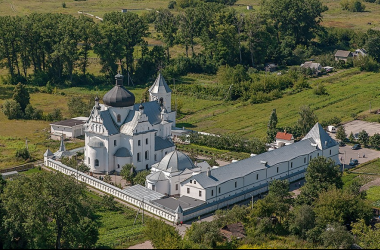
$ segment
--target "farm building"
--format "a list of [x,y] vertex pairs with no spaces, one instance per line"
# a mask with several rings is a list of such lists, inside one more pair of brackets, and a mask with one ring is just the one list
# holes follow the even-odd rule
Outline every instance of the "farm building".
[[77,117],[71,119],[65,120],[50,124],[51,128],[51,139],[56,140],[60,140],[62,135],[63,135],[64,139],[69,138],[76,138],[80,136],[84,135],[84,124],[86,123],[87,117]]
[[347,59],[353,57],[353,56],[352,52],[343,50],[339,50],[335,53],[334,57],[335,55],[335,60],[338,61],[342,60],[346,62],[347,62]]

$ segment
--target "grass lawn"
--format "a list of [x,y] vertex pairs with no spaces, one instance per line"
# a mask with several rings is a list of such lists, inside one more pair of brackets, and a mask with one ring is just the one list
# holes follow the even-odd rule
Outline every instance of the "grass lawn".
[[360,167],[353,169],[352,172],[358,172],[367,173],[371,173],[380,175],[380,159],[377,159],[377,160],[369,162],[368,164],[361,164]]
[[380,207],[380,186],[375,186],[371,187],[366,191],[367,195],[367,199],[373,203],[373,206],[378,207]]

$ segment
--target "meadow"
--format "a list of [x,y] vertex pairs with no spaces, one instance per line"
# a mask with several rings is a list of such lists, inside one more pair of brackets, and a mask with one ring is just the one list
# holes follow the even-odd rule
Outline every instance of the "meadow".
[[[60,13],[69,14],[77,16],[79,11],[83,11],[98,16],[102,17],[106,12],[119,11],[124,8],[139,14],[146,13],[151,9],[166,8],[171,0],[97,0],[75,1],[71,0],[67,1],[63,0],[10,0],[0,0],[0,16],[7,15],[27,15],[34,12],[45,13]],[[353,13],[341,9],[340,0],[322,0],[322,3],[326,5],[329,9],[323,14],[323,20],[322,25],[328,27],[340,27],[366,31],[370,28],[378,29],[380,26],[380,5],[373,3],[364,2],[366,7],[365,12],[359,12]],[[261,0],[238,0],[233,7],[240,13],[249,13],[249,11],[259,11]],[[247,10],[246,5],[252,5],[254,10]],[[66,8],[61,7],[64,2],[66,4]],[[178,9],[173,11],[177,13]]]

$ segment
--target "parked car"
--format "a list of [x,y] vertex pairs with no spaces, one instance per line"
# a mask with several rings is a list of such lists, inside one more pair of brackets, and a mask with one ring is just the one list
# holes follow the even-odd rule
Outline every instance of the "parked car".
[[349,164],[350,166],[354,166],[358,164],[358,160],[356,159],[352,159]]
[[353,144],[352,150],[357,150],[361,148],[360,144],[355,144],[354,146]]
[[346,145],[343,141],[339,141],[339,146],[342,147]]

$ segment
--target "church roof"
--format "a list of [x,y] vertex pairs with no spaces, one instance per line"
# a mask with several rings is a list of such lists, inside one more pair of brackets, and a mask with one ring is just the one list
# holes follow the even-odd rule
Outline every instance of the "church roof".
[[135,103],[135,96],[123,86],[123,76],[119,74],[118,73],[115,77],[116,81],[116,85],[108,92],[104,95],[103,100],[104,104],[108,106],[115,107],[126,107],[133,106]]
[[167,93],[172,92],[161,73],[160,72],[154,83],[149,89],[150,94],[151,93],[156,93],[154,94],[161,93]]
[[175,150],[175,151],[169,153],[162,159],[157,167],[157,169],[168,172],[172,173],[182,171],[186,169],[190,169],[195,168],[194,164],[193,163],[189,157],[183,153],[179,151]]
[[121,148],[119,148],[114,155],[114,156],[119,157],[130,157],[132,156],[130,151],[127,148],[123,147]]
[[165,195],[149,189],[138,184],[124,189],[123,190],[122,192],[129,196],[130,196],[142,202],[143,198],[145,202],[153,200],[157,200],[162,198],[166,196]]
[[109,110],[103,110],[105,111],[100,111],[100,116],[103,122],[103,124],[105,128],[108,132],[109,136],[110,135],[118,134],[119,132],[118,126],[117,126],[112,118],[110,112],[109,114]]
[[120,132],[124,134],[130,135],[132,136],[137,125],[140,117],[141,115],[141,113],[133,110],[130,110],[126,118],[125,123],[121,126],[120,131]]
[[319,148],[320,149],[324,149],[329,148],[333,146],[337,145],[337,142],[331,138],[328,134],[319,123],[316,123],[314,126],[303,139],[304,140],[310,138],[312,138],[317,144]]
[[311,138],[270,151],[239,161],[230,164],[222,167],[221,168],[211,169],[211,174],[209,177],[205,171],[190,178],[195,180],[204,188],[215,186],[230,180],[246,176],[255,171],[262,170],[279,163],[289,161],[297,157],[304,155],[308,155],[316,150],[315,141]]
[[44,154],[45,157],[53,156],[54,154],[49,150],[51,149],[47,149],[45,153]]
[[147,176],[146,179],[153,182],[162,181],[168,180],[168,179],[165,174],[161,171],[157,171],[159,172],[152,173]]
[[89,142],[88,145],[89,146],[93,148],[99,148],[104,147],[104,145],[103,141],[102,141],[99,139],[95,137],[91,137]]
[[[161,123],[162,119],[161,118],[161,111],[159,103],[155,101],[150,101],[152,102],[146,102],[142,103],[142,104],[144,108],[144,115],[145,113],[148,118],[148,121],[153,125]],[[139,108],[140,104],[135,104],[132,110],[139,111]]]
[[164,139],[158,136],[156,136],[155,139],[155,151],[157,151],[167,148],[173,147],[174,145],[174,143],[167,139]]

